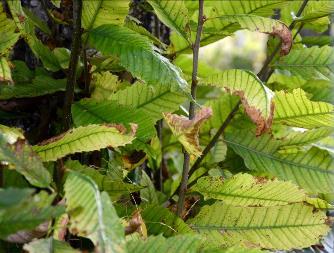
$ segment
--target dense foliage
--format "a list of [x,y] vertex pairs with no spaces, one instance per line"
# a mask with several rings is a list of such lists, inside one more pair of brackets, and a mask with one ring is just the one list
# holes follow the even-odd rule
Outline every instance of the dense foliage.
[[[303,249],[307,252],[334,252],[331,211],[334,200],[333,124],[334,120],[333,98],[334,52],[329,34],[334,6],[333,1],[241,0],[151,0],[141,1],[117,0],[40,0],[40,14],[27,1],[4,0],[0,8],[0,252],[75,252],[128,253],[263,252]],[[267,57],[260,72],[249,69],[219,69],[209,65],[199,58],[199,48],[233,35],[240,30],[268,34]],[[143,21],[143,15],[150,15],[152,21]],[[303,31],[311,31],[314,36],[301,35]]]

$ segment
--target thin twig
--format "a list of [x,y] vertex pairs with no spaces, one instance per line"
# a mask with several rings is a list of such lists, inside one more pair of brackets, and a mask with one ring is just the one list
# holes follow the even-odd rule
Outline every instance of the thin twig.
[[70,60],[69,71],[67,81],[65,96],[63,111],[64,119],[64,127],[63,125],[64,130],[69,130],[71,123],[71,106],[73,101],[74,95],[74,89],[76,81],[76,73],[78,62],[80,52],[81,40],[81,22],[82,4],[82,0],[73,0],[73,39],[71,49],[71,55]]
[[[198,64],[198,60],[200,44],[201,35],[203,27],[204,20],[203,15],[203,10],[204,0],[199,0],[199,6],[198,23],[195,42],[192,46],[193,54],[193,66],[192,75],[191,94],[193,99],[196,99],[197,80]],[[190,164],[190,155],[184,150],[184,157],[183,170],[180,188],[179,195],[177,210],[177,214],[180,218],[183,212],[184,206],[185,196],[187,188],[188,179],[188,175]],[[191,121],[195,116],[195,103],[191,100],[189,107],[189,118]]]
[[[188,175],[189,177],[194,173],[211,149],[214,147],[220,136],[224,131],[236,114],[241,104],[240,100],[237,105],[234,107],[225,120],[217,132],[203,151],[201,156],[197,159],[189,171]],[[273,72],[272,70],[266,75],[267,72],[269,68],[269,65],[273,60],[275,56],[279,50],[281,46],[280,43],[275,49],[271,55],[266,59],[262,68],[258,74],[258,76],[262,81],[267,82]],[[299,17],[302,13],[306,6],[309,0],[304,0],[304,1],[297,13],[296,17]],[[171,195],[169,199],[170,199],[179,191],[182,186],[182,183]],[[295,20],[290,24],[289,29],[292,30],[295,26],[297,21]],[[297,30],[297,34],[299,33],[301,29]]]
[[[158,138],[160,143],[161,150],[161,157],[160,164],[157,177],[157,189],[161,191],[163,191],[163,165],[164,161],[163,150],[163,139],[162,132],[163,122],[163,118],[156,123],[156,129]],[[154,34],[157,39],[160,40],[160,22],[157,16],[154,16]]]
[[[258,74],[258,77],[263,81],[267,81],[273,72],[272,68],[267,74],[269,67],[269,65],[273,60],[280,49],[281,47],[281,43],[279,43],[274,50],[270,56],[268,57],[267,58],[262,68]],[[306,6],[309,0],[304,0],[301,6],[296,15],[296,17],[299,17],[302,13]],[[289,30],[292,31],[297,23],[297,22],[296,18],[289,26]],[[295,36],[299,33],[301,29],[296,32]]]
[[90,95],[90,82],[89,71],[88,67],[87,54],[85,44],[82,49],[82,56],[83,66],[84,84],[84,93],[86,97],[89,97]]

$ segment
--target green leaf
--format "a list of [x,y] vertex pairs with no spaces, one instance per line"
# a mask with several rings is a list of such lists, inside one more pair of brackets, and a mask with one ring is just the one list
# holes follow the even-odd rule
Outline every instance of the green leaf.
[[166,25],[175,31],[184,38],[188,40],[190,36],[190,31],[189,22],[188,11],[183,0],[147,0],[153,8],[156,14],[161,21]]
[[53,239],[54,238],[45,238],[47,239],[43,239],[35,240],[29,243],[24,245],[23,248],[27,253],[42,253],[40,252],[47,253],[79,253],[79,251],[72,248],[65,242]]
[[333,42],[333,38],[331,36],[327,35],[323,35],[321,36],[306,36],[302,37],[302,43],[308,46],[308,47],[313,46],[318,46],[323,47],[321,46],[329,45]]
[[48,70],[55,72],[61,69],[58,59],[54,53],[45,45],[33,34],[26,34],[26,40],[29,46],[37,58],[39,58],[42,62],[44,67]]
[[114,101],[97,101],[90,99],[86,99],[73,104],[72,109],[73,120],[76,126],[79,126],[92,124],[115,123],[121,123],[127,125],[130,123],[134,123],[138,125],[138,128],[136,134],[137,138],[144,141],[149,139],[155,134],[155,130],[153,121],[143,111],[134,109],[134,108],[128,106],[120,105]]
[[276,8],[284,8],[287,2],[286,0],[258,0],[254,1],[232,0],[228,0],[223,2],[221,1],[209,1],[205,2],[205,7],[210,11],[210,15],[207,17],[213,17],[226,15],[239,14],[252,14],[260,16],[268,17],[273,15]]
[[145,171],[142,171],[141,180],[140,182],[145,188],[140,191],[140,193],[141,199],[147,203],[152,204],[158,204],[159,202],[158,196],[153,183],[150,178],[146,173]]
[[238,131],[234,130],[225,136],[225,141],[228,146],[232,147],[235,152],[243,158],[247,167],[252,170],[259,172],[263,172],[270,175],[275,176],[282,180],[291,180],[306,190],[312,193],[327,193],[334,192],[334,187],[332,183],[334,179],[334,161],[332,155],[326,151],[313,147],[306,151],[302,151],[291,154],[281,154],[277,152],[282,143],[279,141],[274,139],[268,134],[266,134],[256,138],[252,132],[248,130]]
[[306,202],[311,205],[318,209],[333,209],[334,207],[334,206],[330,204],[326,201],[322,199],[318,198],[314,198],[308,197],[307,199],[306,197]]
[[10,64],[8,60],[4,57],[1,57],[0,55],[0,83],[2,87],[2,82],[7,82],[12,83],[13,81],[11,73]]
[[42,75],[38,75],[40,76],[36,76],[31,84],[26,84],[4,85],[0,85],[0,100],[5,100],[14,98],[36,97],[54,93],[60,91],[65,91],[66,87],[66,79],[54,79],[50,77]]
[[302,204],[295,204],[282,206],[262,207],[237,207],[226,205],[221,202],[217,202],[210,206],[204,206],[196,217],[188,221],[191,227],[207,236],[209,243],[227,246],[238,244],[240,245],[271,249],[279,249],[286,250],[294,248],[304,248],[310,246],[319,242],[320,238],[328,232],[329,228],[326,224],[326,217],[324,213],[319,211],[314,211],[312,207],[306,206]]
[[82,25],[86,30],[90,30],[99,26],[107,24],[118,24],[120,25],[124,23],[125,18],[128,14],[130,0],[124,0],[121,1],[117,0],[95,0],[93,1],[83,1],[82,18]]
[[162,234],[167,237],[178,234],[185,234],[194,233],[194,231],[180,218],[166,208],[161,206],[153,205],[148,205],[141,213],[141,215],[144,220],[149,234],[153,235],[157,235]]
[[58,206],[54,207],[50,205],[54,199],[55,195],[48,195],[46,192],[42,191],[37,194],[33,196],[26,198],[25,200],[18,204],[5,209],[0,209],[0,238],[5,239],[9,235],[14,233],[18,231],[25,230],[34,229],[35,227],[48,220],[56,217],[63,213],[64,209],[62,206]]
[[231,178],[224,180],[220,177],[201,177],[191,189],[203,195],[205,199],[212,199],[223,200],[225,204],[236,206],[269,206],[286,205],[292,203],[302,202],[305,198],[305,193],[292,183],[275,180],[267,180],[264,178],[258,177],[254,177],[248,174],[237,174]]
[[[191,80],[192,70],[192,65],[193,59],[192,55],[184,54],[180,54],[182,55],[178,55],[178,56],[173,62],[176,66],[180,67],[183,72],[183,73],[187,75],[186,78],[190,80]],[[198,77],[203,78],[204,78],[208,77],[214,74],[219,74],[220,70],[214,67],[209,65],[205,62],[199,58],[198,63]]]
[[306,96],[305,92],[301,89],[296,89],[289,93],[285,93],[284,91],[276,92],[276,95],[274,99],[275,107],[274,122],[286,124],[286,125],[293,126],[310,129],[314,128],[323,127],[329,127],[333,126],[334,118],[334,114],[333,105],[327,103],[321,102],[314,102],[309,100]]
[[332,81],[328,80],[321,80],[317,79],[319,80],[308,80],[304,86],[302,87],[304,91],[305,91],[310,94],[310,99],[314,101],[320,101],[329,103],[333,104],[334,102],[334,91]]
[[8,54],[8,53],[19,38],[20,34],[15,32],[16,28],[16,26],[13,20],[7,18],[7,15],[3,8],[2,4],[0,7],[0,29],[1,33],[0,42],[0,56]]
[[188,253],[194,253],[198,252],[200,241],[198,237],[193,235],[180,235],[168,238],[168,240],[161,235],[158,236],[151,236],[147,238],[147,240],[134,239],[127,242],[127,246],[128,252],[135,253],[156,253],[158,248],[159,253],[181,253],[179,252]]
[[208,19],[205,23],[204,29],[204,33],[214,34],[218,34],[222,32],[227,32],[223,28],[234,23],[238,23],[241,29],[247,29],[251,31],[255,31],[265,33],[276,36],[280,38],[282,42],[281,47],[281,55],[287,55],[289,52],[292,45],[292,36],[290,31],[288,27],[282,22],[274,19],[261,17],[259,16],[247,14],[235,14],[231,15],[216,16]]
[[237,98],[228,94],[222,94],[216,99],[211,99],[207,101],[204,105],[204,106],[212,108],[213,113],[211,117],[205,122],[204,123],[202,129],[201,127],[201,131],[205,132],[209,132],[213,129],[219,129],[238,102]]
[[321,128],[317,128],[306,131],[300,132],[301,131],[290,132],[286,135],[282,137],[282,141],[281,148],[285,149],[290,148],[294,146],[300,146],[314,143],[334,133],[334,129],[333,128],[325,127],[319,127]]
[[31,20],[31,22],[43,32],[50,36],[52,35],[52,33],[50,29],[46,23],[42,20],[35,14],[27,8],[25,7],[23,7],[23,11],[26,16]]
[[138,191],[143,188],[142,186],[128,183],[124,182],[120,179],[115,179],[108,175],[103,175],[97,170],[91,167],[80,164],[78,161],[73,160],[69,160],[65,163],[65,167],[71,170],[76,171],[89,177],[95,182],[98,187],[100,191],[104,191],[108,193],[110,197],[118,197],[123,194],[128,194],[132,192]]
[[[276,9],[283,8],[287,2],[286,0],[258,0],[254,1],[234,0],[229,0],[225,1],[204,1],[204,10],[206,18],[210,18],[217,17],[225,15],[242,14],[258,15],[259,16],[269,17],[274,15],[274,10]],[[224,27],[220,30],[225,32],[224,33],[218,34],[202,34],[201,39],[201,46],[204,46],[219,40],[227,36],[230,36],[234,32],[241,28],[234,23],[229,23]],[[188,42],[176,33],[172,33],[170,38],[172,43],[171,51],[178,55],[183,53],[187,53],[191,52]],[[185,1],[190,13],[198,11],[198,2],[191,3],[191,1]],[[196,21],[197,23],[197,16]]]
[[118,90],[124,86],[125,86],[125,82],[121,82],[116,75],[114,75],[107,71],[100,73],[94,73],[92,77],[92,81],[91,84],[94,88],[93,87],[93,91],[91,94],[91,98],[95,99],[96,100],[107,100]]
[[154,44],[163,49],[166,49],[167,45],[166,45],[157,38],[142,26],[141,27],[140,22],[135,19],[131,18],[133,17],[128,17],[125,22],[125,27],[126,27],[150,39]]
[[11,207],[18,204],[30,196],[34,191],[33,189],[27,188],[21,188],[23,189],[15,188],[7,188],[5,189],[0,189],[0,210],[6,208]]
[[[57,59],[58,62],[60,67],[63,69],[67,69],[69,68],[70,60],[71,51],[69,49],[65,48],[54,48],[52,52]],[[79,63],[80,65],[80,62]]]
[[171,92],[169,89],[162,85],[150,86],[141,83],[137,83],[133,85],[110,96],[109,100],[116,100],[120,104],[134,107],[137,109],[141,109],[144,113],[155,121],[156,121],[162,118],[162,112],[172,112],[176,111],[179,107],[187,98],[181,94],[175,92]]
[[60,135],[47,140],[33,147],[43,161],[55,161],[58,159],[74,153],[94,151],[109,147],[116,147],[123,146],[132,142],[135,138],[135,128],[132,129],[130,133],[125,133],[128,131],[121,125],[99,125],[93,124],[84,127],[80,127],[72,129]]
[[11,61],[11,62],[14,67],[12,71],[13,80],[17,86],[20,83],[30,83],[34,77],[35,75],[34,71],[30,70],[24,61],[14,60],[15,61]]
[[219,248],[204,250],[204,253],[261,253],[268,252],[263,250],[258,249],[242,247],[238,246],[232,246],[234,247],[224,248]]
[[[305,23],[315,21],[315,19],[317,19],[328,16],[333,13],[334,13],[334,6],[332,1],[329,1],[324,0],[320,1],[310,1],[306,6],[301,16],[302,17],[296,18],[297,22],[301,22]],[[289,10],[295,12],[299,7],[302,3],[302,1],[301,0],[294,1],[289,4],[288,10],[283,10],[286,12]],[[292,22],[293,17],[294,16],[290,14],[289,18]]]
[[116,252],[125,252],[125,245],[124,230],[116,213],[115,209],[106,192],[100,193],[99,189],[92,179],[77,172],[71,171],[68,175],[64,187],[67,206],[66,210],[70,215],[70,225],[69,229],[71,233],[91,239],[95,246],[97,252],[113,253]]
[[90,33],[89,42],[97,49],[106,55],[111,55],[119,58],[120,64],[134,75],[134,76],[143,80],[149,84],[154,85],[162,84],[174,90],[187,90],[187,82],[181,77],[180,70],[165,58],[155,51],[152,44],[147,37],[145,37],[127,28],[114,25],[104,25],[94,29]]
[[249,71],[235,69],[231,70],[226,70],[216,75],[213,75],[200,81],[200,84],[211,85],[223,88],[227,92],[239,96],[244,107],[246,112],[253,122],[255,122],[257,126],[257,135],[262,133],[271,127],[274,110],[274,106],[272,101],[273,95],[272,91],[263,84],[256,75]]
[[40,158],[24,140],[20,139],[10,144],[6,142],[6,139],[0,131],[0,162],[5,162],[3,163],[8,164],[7,168],[14,169],[25,177],[28,181],[31,184],[38,187],[48,187],[51,182],[51,176],[47,169],[44,167]]
[[334,64],[334,48],[327,46],[321,47],[316,47],[296,49],[292,50],[288,56],[281,57],[279,61],[272,64],[273,67],[278,69],[290,71],[293,75],[301,76],[305,79],[319,79],[332,80],[334,77],[334,72],[333,68]]

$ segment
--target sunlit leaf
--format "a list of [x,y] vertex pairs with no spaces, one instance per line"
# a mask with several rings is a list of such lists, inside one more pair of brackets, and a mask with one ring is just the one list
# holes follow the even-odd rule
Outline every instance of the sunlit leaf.
[[296,153],[288,154],[281,154],[277,151],[282,143],[267,134],[256,138],[251,131],[241,130],[243,131],[235,131],[228,133],[225,137],[225,142],[238,154],[243,158],[247,167],[252,170],[265,173],[269,175],[275,176],[282,180],[291,180],[309,192],[318,193],[325,193],[334,192],[334,187],[332,183],[334,179],[334,161],[332,156],[329,152],[313,147],[306,151],[300,151]]
[[197,157],[201,155],[201,149],[199,145],[199,138],[198,140],[199,129],[202,123],[209,118],[212,114],[212,109],[208,107],[204,107],[197,112],[194,119],[190,120],[185,117],[169,113],[164,113],[164,117],[166,121],[173,133],[182,144],[189,154],[193,155],[193,156]]
[[227,70],[223,71],[219,74],[213,75],[200,81],[201,84],[217,86],[223,88],[227,92],[239,96],[244,107],[246,112],[251,119],[257,126],[257,135],[259,135],[271,127],[272,119],[274,111],[273,98],[273,92],[262,83],[256,75],[249,71],[234,69],[232,70]]
[[123,125],[92,125],[94,124],[83,127],[80,127],[72,129],[60,135],[47,140],[34,146],[34,149],[42,159],[44,161],[54,161],[67,155],[81,152],[85,152],[103,149],[102,148],[123,146],[132,142],[135,138],[135,124],[129,133]]
[[292,183],[275,180],[271,181],[260,177],[254,177],[248,174],[238,174],[230,178],[225,180],[219,177],[201,177],[191,189],[203,195],[207,199],[214,199],[223,200],[225,204],[230,204],[236,206],[269,206],[284,205],[304,201],[305,197],[305,193]]
[[286,93],[283,91],[277,92],[275,98],[274,97],[275,107],[274,122],[277,122],[292,126],[310,129],[314,128],[323,127],[329,127],[333,126],[334,120],[334,114],[333,105],[328,103],[320,102],[316,102],[310,101],[307,97],[305,93],[302,89],[296,89],[291,93]]
[[196,230],[205,235],[207,240],[214,245],[226,246],[238,244],[240,245],[271,249],[281,249],[302,248],[310,246],[319,242],[321,238],[328,232],[329,228],[326,224],[326,217],[324,213],[319,211],[314,212],[312,207],[307,206],[303,204],[295,204],[282,206],[262,207],[237,207],[226,205],[221,202],[217,202],[212,205],[202,207],[200,213],[194,218],[188,221],[191,227]]
[[119,58],[120,65],[121,65],[133,74],[134,76],[143,80],[149,84],[154,85],[162,84],[163,85],[174,90],[180,90],[187,91],[187,83],[181,76],[180,71],[177,67],[173,65],[164,57],[154,50],[153,46],[149,39],[127,28],[114,25],[103,25],[90,31],[89,43],[105,55],[111,55]]
[[[69,229],[71,233],[91,239],[95,246],[98,252],[114,253],[115,252],[125,252],[125,246],[124,231],[113,205],[106,192],[100,193],[99,189],[92,179],[77,172],[69,172],[64,187],[67,206],[66,210],[70,215],[70,225]],[[82,196],[86,196],[83,199]]]

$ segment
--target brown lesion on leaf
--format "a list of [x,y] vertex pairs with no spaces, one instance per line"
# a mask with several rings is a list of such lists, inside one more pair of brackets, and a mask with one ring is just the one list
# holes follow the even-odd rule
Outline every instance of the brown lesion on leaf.
[[287,26],[283,24],[279,26],[273,26],[272,29],[273,29],[271,33],[270,34],[281,38],[281,48],[280,55],[283,56],[289,54],[290,50],[291,49],[293,40],[291,32]]
[[[114,128],[118,130],[120,134],[126,134],[128,131],[131,136],[135,136],[138,126],[137,124],[131,123],[130,124],[130,130],[128,130],[125,126],[121,124],[117,124],[111,123],[109,124],[105,123],[100,125],[111,128]],[[65,135],[70,134],[73,132],[73,129],[71,129],[67,131],[56,136],[52,137],[37,144],[39,146],[43,146],[57,141],[63,138]]]
[[203,122],[212,116],[212,109],[209,107],[204,107],[198,111],[195,115],[194,119],[190,120],[184,116],[182,116],[170,113],[163,113],[164,116],[173,133],[177,136],[179,140],[190,155],[197,157],[201,155],[201,149],[199,143],[199,138],[198,138],[200,126]]
[[133,214],[131,218],[128,222],[127,226],[125,228],[125,235],[128,235],[136,232],[140,234],[143,239],[147,238],[147,229],[143,219],[140,213],[140,210],[136,210]]
[[268,182],[268,179],[265,177],[258,176],[254,176],[255,182],[257,184],[264,184]]
[[[247,99],[245,96],[244,92],[241,90],[237,90],[233,92],[233,94],[239,96],[246,112],[246,113],[250,118],[256,125],[257,126],[256,131],[256,136],[258,136],[268,131],[271,127],[273,120],[274,110],[275,106],[273,101],[271,101],[270,106],[270,111],[269,116],[267,119],[263,116],[261,111],[255,107],[250,105],[249,104]],[[231,93],[229,89],[225,88],[225,90]]]

